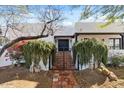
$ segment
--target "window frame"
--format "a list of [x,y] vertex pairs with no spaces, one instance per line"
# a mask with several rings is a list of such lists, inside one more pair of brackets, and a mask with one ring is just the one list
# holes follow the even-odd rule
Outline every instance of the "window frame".
[[[113,40],[113,44],[112,49],[114,49],[115,50],[117,46],[116,45],[115,41],[118,39],[119,41],[119,49],[123,48],[122,47],[121,40],[121,38],[109,38],[110,41],[110,39]],[[109,45],[109,47],[110,47],[110,46]]]

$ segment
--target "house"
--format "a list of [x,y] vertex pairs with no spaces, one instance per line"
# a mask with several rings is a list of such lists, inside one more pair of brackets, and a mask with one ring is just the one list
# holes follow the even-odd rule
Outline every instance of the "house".
[[[48,61],[47,68],[43,67],[43,69],[47,70],[52,69],[58,69],[62,70],[66,69],[70,70],[73,69],[82,70],[80,69],[83,68],[84,69],[89,67],[89,65],[82,67],[81,67],[81,66],[78,61],[78,60],[77,56],[75,62],[74,59],[74,54],[72,50],[73,44],[76,42],[90,38],[94,38],[98,40],[100,40],[106,43],[109,49],[109,59],[111,56],[124,54],[124,50],[123,52],[124,46],[124,24],[118,23],[114,23],[106,27],[102,28],[103,23],[99,22],[88,22],[82,23],[84,22],[79,22],[74,25],[76,26],[65,26],[61,27],[59,31],[55,32],[55,34],[46,38],[42,39],[43,40],[49,41],[55,43],[56,47],[56,53],[54,59],[55,59],[53,63],[53,57],[50,57]],[[26,26],[22,28],[23,32],[22,30],[23,33],[20,32],[20,34],[25,36],[28,35],[32,35],[36,34],[36,30],[38,33],[40,32],[42,28],[41,24],[35,23],[32,23],[28,24],[23,24]],[[14,39],[14,36],[10,35],[10,40]],[[12,33],[8,33],[8,35],[10,34]]]
[[[65,34],[55,34],[54,39],[56,46],[57,50],[56,57],[57,64],[60,63],[58,67],[60,69],[77,69],[79,70],[83,68],[84,69],[89,67],[89,65],[81,67],[81,66],[78,61],[78,59],[76,56],[76,61],[74,61],[74,55],[72,50],[73,46],[74,43],[79,41],[82,40],[96,38],[94,39],[100,40],[104,42],[105,42],[108,47],[109,51],[108,58],[109,56],[109,60],[107,61],[111,62],[111,57],[115,55],[123,55],[124,53],[123,48],[124,50],[124,34],[123,36],[124,30],[124,25],[120,23],[114,23],[106,27],[102,28],[100,27],[105,23],[95,22],[97,23],[92,22],[84,23],[78,22],[77,24],[76,22],[74,29],[73,27],[68,30],[67,35],[65,31]],[[69,32],[70,30],[70,34],[68,34]],[[73,31],[73,35],[72,33]],[[63,68],[60,68],[61,67]]]

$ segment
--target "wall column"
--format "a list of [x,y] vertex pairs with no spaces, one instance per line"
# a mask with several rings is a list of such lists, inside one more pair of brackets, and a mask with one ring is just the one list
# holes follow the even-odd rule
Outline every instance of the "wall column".
[[123,50],[124,48],[124,34],[120,34],[121,36],[121,46]]

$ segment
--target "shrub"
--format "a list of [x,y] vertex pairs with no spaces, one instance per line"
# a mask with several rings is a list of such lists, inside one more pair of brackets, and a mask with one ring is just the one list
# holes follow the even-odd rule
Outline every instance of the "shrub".
[[121,57],[121,63],[124,63],[124,55],[119,57]]
[[117,67],[119,67],[120,64],[124,62],[124,56],[116,56],[112,57],[112,63],[111,61],[112,66]]

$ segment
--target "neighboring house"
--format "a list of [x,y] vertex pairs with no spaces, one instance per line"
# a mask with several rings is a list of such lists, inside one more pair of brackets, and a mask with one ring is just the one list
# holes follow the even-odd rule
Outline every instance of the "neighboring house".
[[[55,32],[54,36],[50,36],[46,38],[42,39],[43,40],[49,41],[55,43],[56,47],[56,51],[54,63],[51,56],[49,59],[49,61],[47,65],[47,70],[52,69],[76,69],[80,70],[81,68],[77,58],[76,57],[76,61],[73,60],[73,54],[72,47],[74,43],[78,41],[83,40],[90,38],[94,38],[98,40],[100,40],[106,43],[108,47],[109,51],[109,57],[112,56],[122,54],[124,54],[124,51],[121,49],[124,49],[124,25],[120,23],[114,23],[106,27],[102,28],[101,29],[101,25],[104,23],[96,22],[89,22],[83,23],[79,22],[74,25],[76,26],[65,26],[61,27],[59,31]],[[33,35],[37,33],[35,32],[40,32],[42,28],[41,24],[26,24],[23,29],[23,34],[21,34],[22,36],[25,35]],[[86,66],[82,67],[85,68],[86,68],[90,66],[88,65]],[[11,40],[15,38],[10,36]],[[24,34],[25,33],[27,34]]]

